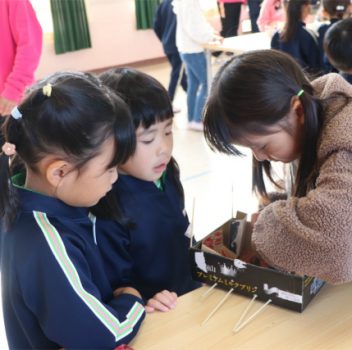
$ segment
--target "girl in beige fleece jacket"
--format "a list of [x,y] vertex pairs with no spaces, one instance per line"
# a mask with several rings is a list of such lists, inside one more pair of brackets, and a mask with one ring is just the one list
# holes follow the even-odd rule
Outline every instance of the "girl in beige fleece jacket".
[[263,179],[263,173],[271,175],[271,162],[276,161],[287,163],[297,161],[298,165],[292,196],[269,204],[261,211],[253,230],[252,241],[259,255],[274,267],[288,271],[318,277],[332,283],[352,282],[352,87],[337,74],[329,74],[310,83],[297,63],[285,53],[271,50],[249,52],[232,58],[220,70],[215,78],[205,111],[204,123],[206,139],[212,148],[224,153],[237,155],[241,154],[235,145],[250,147],[256,160],[254,170],[254,187],[262,197],[268,198]]

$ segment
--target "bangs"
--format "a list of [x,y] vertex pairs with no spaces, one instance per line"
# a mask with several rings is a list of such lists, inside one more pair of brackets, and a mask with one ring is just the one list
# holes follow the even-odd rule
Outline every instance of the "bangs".
[[134,154],[136,147],[136,137],[134,128],[132,123],[129,123],[123,126],[122,127],[120,122],[115,124],[120,124],[116,126],[115,131],[115,149],[114,156],[109,166],[109,168],[123,164]]
[[164,120],[172,119],[174,116],[171,103],[166,98],[162,98],[152,102],[148,104],[143,102],[141,105],[139,103],[131,104],[130,106],[133,117],[133,121],[136,130],[139,126],[143,126],[146,130],[151,126],[156,123],[166,121]]
[[234,135],[232,129],[232,125],[222,116],[223,112],[217,101],[209,100],[209,101],[205,108],[204,119],[203,121],[204,125],[204,133],[206,141],[211,149],[225,154],[230,155],[242,156],[243,154],[232,144]]
[[[243,156],[244,154],[238,150],[234,144],[239,143],[247,136],[251,134],[263,135],[267,133],[271,125],[264,125],[258,122],[245,122],[243,117],[233,114],[230,117],[225,114],[218,101],[214,101],[214,99],[209,101],[204,114],[204,130],[205,138],[210,148],[224,154],[230,155]],[[239,124],[232,121],[237,120],[241,121]]]
[[[116,140],[115,139],[114,146],[114,152],[113,157],[110,162],[107,166],[106,169],[110,169],[124,163],[125,161],[124,157],[121,156],[120,152],[120,148],[119,148]],[[129,151],[129,149],[125,149],[125,152],[128,153]]]
[[104,73],[100,76],[102,80],[112,91],[123,99],[129,107],[131,112],[135,129],[136,129],[141,125],[147,129],[153,124],[173,118],[173,111],[171,102],[167,90],[154,78],[144,73],[134,69],[125,67],[126,68],[117,68]]
[[134,154],[136,146],[136,142],[135,131],[131,121],[124,126],[122,126],[120,121],[120,123],[115,123],[114,130],[111,130],[111,126],[105,126],[97,132],[97,137],[91,139],[91,145],[90,149],[96,152],[90,152],[90,156],[84,159],[79,159],[76,165],[80,168],[89,160],[100,154],[102,144],[110,138],[114,138],[114,150],[113,155],[109,163],[107,164],[106,169],[116,167],[124,163]]
[[136,136],[131,114],[127,104],[117,96],[114,96],[115,105],[114,112],[113,130],[110,134],[105,136],[107,139],[109,136],[113,136],[115,140],[115,150],[113,158],[109,164],[109,168],[125,163],[134,153],[136,148]]

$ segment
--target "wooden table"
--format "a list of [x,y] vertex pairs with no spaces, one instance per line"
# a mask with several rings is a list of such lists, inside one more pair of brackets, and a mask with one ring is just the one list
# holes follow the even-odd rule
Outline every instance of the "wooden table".
[[270,49],[270,45],[271,39],[268,33],[264,32],[255,33],[247,34],[226,38],[222,43],[217,42],[213,42],[203,45],[206,54],[207,64],[208,85],[210,87],[212,79],[211,56],[211,51],[217,51],[230,52],[236,55],[246,52],[256,50],[266,49]]
[[[300,349],[298,350],[352,349],[352,283],[339,286],[332,286],[326,285],[311,302],[302,314],[272,305],[268,305],[255,319],[237,333],[233,333],[232,329],[248,304],[250,299],[238,295],[232,294],[214,315],[205,325],[201,326],[202,322],[223,297],[227,291],[217,289],[205,299],[201,300],[201,296],[209,287],[203,287],[179,298],[176,309],[167,313],[148,314],[135,340],[130,344],[134,350],[171,350],[175,349],[180,350],[188,349],[195,350],[237,350],[241,349],[256,350],[268,349],[273,350]],[[247,317],[256,311],[263,303],[259,301],[255,301],[250,310]]]

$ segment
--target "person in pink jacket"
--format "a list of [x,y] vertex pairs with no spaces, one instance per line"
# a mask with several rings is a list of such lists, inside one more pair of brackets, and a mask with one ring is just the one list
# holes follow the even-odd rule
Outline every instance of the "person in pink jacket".
[[260,31],[265,31],[274,32],[278,27],[284,23],[285,19],[285,10],[283,0],[264,0],[261,6],[261,8],[257,22]]
[[30,85],[34,80],[34,72],[38,65],[42,48],[42,30],[35,13],[29,0],[0,0],[0,36],[1,40],[0,51],[0,116],[4,116],[9,114],[14,106],[20,101],[26,87]]

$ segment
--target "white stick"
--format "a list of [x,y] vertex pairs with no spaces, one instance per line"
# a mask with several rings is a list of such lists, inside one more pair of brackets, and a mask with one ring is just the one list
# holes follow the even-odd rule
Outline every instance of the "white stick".
[[215,283],[202,295],[201,296],[202,300],[203,299],[207,296],[208,296],[211,291],[219,284],[217,282]]
[[208,316],[201,324],[201,326],[205,325],[206,323],[215,313],[221,306],[226,300],[233,291],[235,289],[231,288],[228,292],[223,298],[211,312]]
[[235,325],[232,330],[234,332],[236,329],[240,324],[244,318],[247,314],[250,308],[257,297],[257,295],[255,294],[248,304],[246,308],[243,312],[239,319]]
[[190,242],[190,247],[191,249],[192,245],[194,234],[194,220],[195,204],[195,196],[193,199],[193,204],[191,220],[191,225]]
[[233,331],[236,333],[240,330],[252,320],[273,300],[269,299],[269,300],[253,314],[245,321],[238,327]]
[[233,219],[234,215],[234,207],[233,194],[234,192],[233,185],[232,183],[231,190],[231,214],[230,219]]

